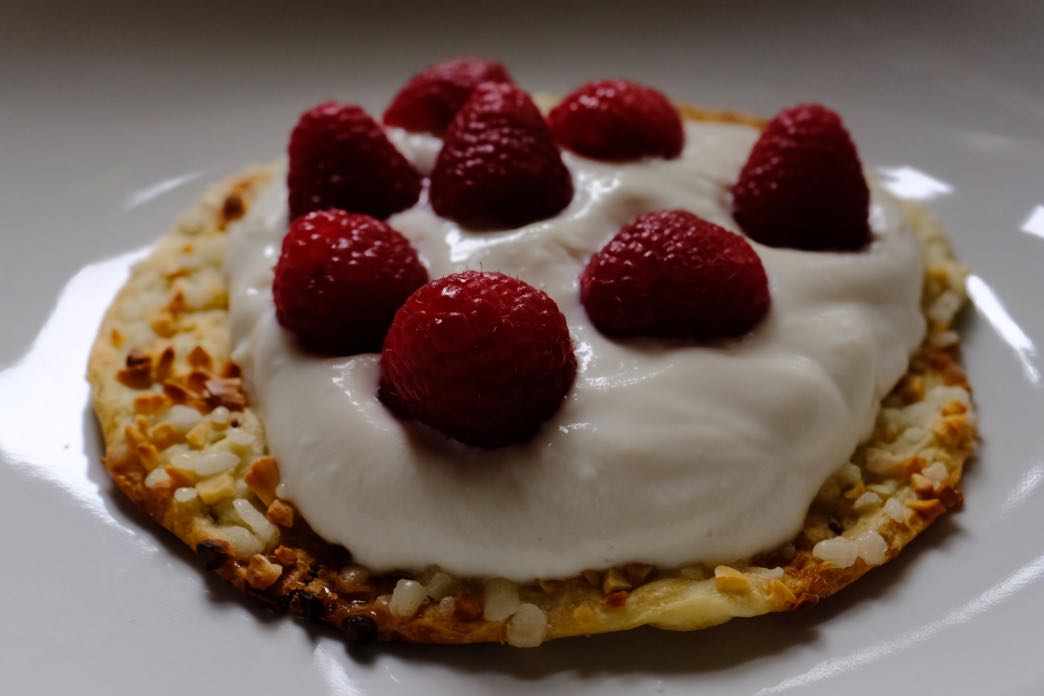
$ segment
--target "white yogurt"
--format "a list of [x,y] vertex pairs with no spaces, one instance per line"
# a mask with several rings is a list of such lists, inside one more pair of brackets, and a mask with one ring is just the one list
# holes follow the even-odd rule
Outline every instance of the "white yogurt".
[[[275,320],[270,279],[286,224],[286,190],[280,175],[232,232],[225,265],[230,285],[232,338],[255,407],[260,412],[290,500],[320,536],[348,547],[357,560],[378,571],[439,566],[457,574],[525,579],[569,576],[586,569],[638,561],[662,566],[741,559],[794,537],[818,488],[870,432],[881,399],[897,381],[925,330],[918,304],[922,279],[918,246],[897,207],[876,189],[872,197],[873,244],[858,253],[805,252],[754,245],[768,274],[772,303],[768,316],[751,334],[727,345],[702,346],[654,341],[612,342],[592,327],[578,298],[578,278],[589,256],[641,212],[681,207],[734,230],[726,196],[758,134],[754,129],[735,124],[688,123],[682,157],[613,166],[565,154],[577,194],[560,216],[511,231],[472,233],[434,215],[425,201],[388,221],[411,240],[434,278],[465,269],[500,270],[546,290],[564,312],[575,340],[579,371],[573,391],[532,442],[491,451],[469,448],[396,418],[377,400],[378,355],[322,359],[301,350]],[[423,169],[431,165],[439,140],[395,132],[396,144]]]

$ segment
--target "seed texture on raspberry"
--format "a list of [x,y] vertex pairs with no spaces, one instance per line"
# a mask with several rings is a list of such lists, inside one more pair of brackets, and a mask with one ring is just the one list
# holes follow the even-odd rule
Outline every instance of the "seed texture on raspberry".
[[621,229],[589,262],[580,278],[581,301],[595,326],[605,335],[622,338],[635,337],[687,338],[705,341],[735,337],[748,331],[762,319],[770,305],[767,277],[760,259],[745,239],[684,210],[665,210],[643,214]]
[[383,115],[385,125],[399,127],[412,132],[426,132],[438,135],[442,134],[454,116],[467,100],[476,86],[483,82],[513,83],[512,78],[502,64],[477,57],[465,56],[439,62],[414,75],[397,94]]
[[684,134],[682,121],[677,110],[661,92],[632,81],[624,80],[601,80],[587,83],[569,95],[549,113],[548,122],[555,140],[564,147],[590,158],[614,161],[623,161],[651,157],[674,158],[679,155],[684,144]]
[[431,175],[430,199],[435,212],[469,227],[479,229],[516,227],[555,215],[568,205],[573,195],[572,180],[542,116],[527,94],[512,84],[486,82],[478,86],[447,128],[442,146]]
[[869,192],[856,148],[840,117],[834,112],[819,104],[803,104],[783,111],[770,122],[754,146],[733,190],[733,217],[748,236],[766,245],[807,250],[857,250],[867,245],[872,235],[868,224]]
[[295,334],[303,345],[317,352],[340,355],[380,351],[387,330],[395,314],[409,295],[428,280],[428,274],[408,240],[385,223],[368,216],[334,209],[309,213],[293,221],[283,241],[282,252],[275,269],[273,291],[277,319],[281,325]]
[[387,335],[381,356],[379,397],[396,414],[419,421],[465,443],[490,448],[523,442],[532,437],[543,423],[557,411],[575,379],[577,364],[565,318],[549,296],[524,282],[499,273],[467,271],[430,282],[416,291],[399,310]]
[[382,219],[416,204],[421,188],[422,177],[388,139],[382,128],[361,107],[330,101],[319,105],[303,113],[291,134],[288,150],[289,164],[287,183],[289,191],[288,203],[291,219],[312,211],[337,208]]

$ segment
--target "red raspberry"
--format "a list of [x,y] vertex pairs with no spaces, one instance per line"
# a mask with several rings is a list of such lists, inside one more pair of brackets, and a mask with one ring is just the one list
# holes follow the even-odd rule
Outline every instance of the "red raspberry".
[[430,282],[415,292],[400,309],[387,335],[381,357],[380,399],[399,415],[425,423],[464,443],[490,448],[525,441],[534,435],[542,423],[556,412],[575,379],[577,365],[565,319],[552,298],[524,282],[499,273],[467,271]]
[[395,97],[383,115],[383,121],[386,125],[400,127],[409,131],[442,134],[456,113],[467,100],[474,88],[482,81],[512,83],[512,78],[501,64],[476,57],[460,57],[440,62],[414,75]]
[[417,201],[421,187],[421,176],[387,138],[380,126],[359,107],[330,101],[319,105],[302,114],[290,137],[288,182],[290,219],[312,211],[338,208],[383,219],[394,213],[410,207]]
[[737,222],[748,236],[766,245],[811,250],[854,250],[866,246],[871,236],[868,220],[869,193],[857,151],[839,116],[834,112],[818,104],[806,104],[784,110],[769,123],[753,148],[733,190],[733,213]]
[[737,336],[752,328],[767,312],[770,302],[766,273],[758,256],[744,238],[683,210],[666,210],[643,214],[621,229],[589,262],[580,279],[581,299],[590,318],[602,333],[615,337],[653,336],[710,340]]
[[559,144],[587,157],[604,160],[622,161],[656,156],[670,159],[678,156],[684,144],[684,133],[681,119],[677,111],[660,91],[626,80],[605,80],[587,83],[568,96],[549,113],[548,122],[555,139]]
[[443,145],[432,171],[430,194],[432,205],[436,213],[472,228],[516,227],[554,215],[567,206],[573,195],[571,175],[564,165],[542,116],[527,94],[513,85],[487,82],[478,86],[447,128]]
[[408,240],[386,224],[371,217],[334,209],[309,213],[292,222],[282,244],[282,253],[275,268],[273,294],[279,323],[295,334],[306,347],[319,352],[342,355],[379,351],[392,318],[409,295],[428,280],[428,274]]

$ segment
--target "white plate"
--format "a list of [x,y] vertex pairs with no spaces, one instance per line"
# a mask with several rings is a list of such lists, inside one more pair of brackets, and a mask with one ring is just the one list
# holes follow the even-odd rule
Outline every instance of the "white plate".
[[[137,3],[98,8],[86,3],[54,12],[7,8],[0,37],[0,292],[0,527],[6,530],[0,586],[0,667],[4,693],[278,693],[383,694],[414,690],[430,694],[691,692],[790,693],[1040,693],[1044,688],[1044,582],[1044,410],[1041,297],[1044,290],[1044,93],[1040,88],[1044,8],[1038,6],[875,9],[786,4],[774,9],[715,3],[654,10],[646,3],[554,4],[518,3],[485,16],[441,1],[427,9],[348,9],[335,13],[305,4],[190,7],[145,16]],[[133,260],[211,180],[245,163],[265,160],[281,149],[297,112],[333,95],[379,109],[410,72],[433,59],[464,51],[500,57],[525,87],[562,92],[590,78],[624,74],[661,86],[675,99],[769,113],[795,101],[819,99],[842,111],[868,163],[907,195],[926,199],[951,228],[959,254],[972,265],[974,309],[965,313],[966,357],[983,423],[982,451],[967,472],[965,510],[944,518],[896,561],[825,604],[796,614],[745,620],[693,635],[651,631],[554,643],[530,652],[498,648],[381,647],[355,653],[333,635],[256,610],[221,582],[201,573],[193,557],[120,498],[99,464],[99,438],[87,406],[84,358],[101,313]]]

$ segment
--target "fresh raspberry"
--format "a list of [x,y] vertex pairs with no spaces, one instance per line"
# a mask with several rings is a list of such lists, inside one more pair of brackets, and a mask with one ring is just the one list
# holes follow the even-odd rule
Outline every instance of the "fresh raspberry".
[[499,273],[467,271],[430,282],[415,292],[400,309],[387,335],[381,357],[380,399],[399,415],[425,423],[464,443],[490,448],[525,441],[534,435],[542,423],[556,412],[575,379],[577,364],[565,319],[552,298],[524,282]]
[[555,140],[561,145],[587,157],[604,160],[619,161],[651,157],[673,158],[678,156],[684,144],[684,133],[681,119],[677,111],[660,91],[626,80],[604,80],[587,83],[569,95],[549,113],[548,121]]
[[456,113],[467,100],[474,88],[482,82],[492,82],[513,83],[512,78],[502,64],[475,57],[459,57],[438,63],[413,76],[397,94],[384,114],[383,121],[386,125],[404,128],[409,131],[442,134]]
[[581,299],[592,321],[602,333],[615,337],[651,336],[712,340],[737,336],[751,329],[767,312],[770,302],[766,273],[758,256],[744,238],[684,210],[665,210],[643,214],[621,229],[589,262],[580,279]]
[[542,116],[527,94],[513,85],[487,82],[478,86],[447,128],[443,144],[431,175],[430,198],[435,212],[471,228],[515,227],[555,215],[569,203],[573,194],[572,181]]
[[273,294],[279,323],[295,334],[306,347],[319,352],[342,355],[379,351],[393,317],[409,295],[428,280],[428,274],[408,240],[385,223],[368,216],[334,209],[309,213],[293,221],[283,241],[281,255],[275,268]]
[[421,187],[421,176],[388,139],[380,126],[359,107],[331,101],[319,105],[302,114],[290,137],[288,182],[290,219],[312,211],[338,208],[383,219],[394,213],[410,207],[417,201]]
[[748,236],[766,245],[811,250],[854,250],[865,246],[872,237],[868,222],[869,192],[857,151],[839,116],[834,112],[818,104],[804,104],[782,111],[767,126],[754,146],[733,189],[733,216]]

